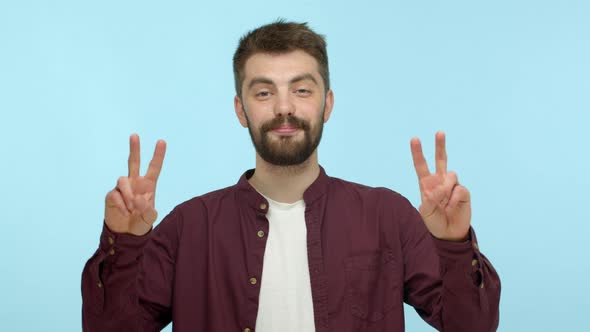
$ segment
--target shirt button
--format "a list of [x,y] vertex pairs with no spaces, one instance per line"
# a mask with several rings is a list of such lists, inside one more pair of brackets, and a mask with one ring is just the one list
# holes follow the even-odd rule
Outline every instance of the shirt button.
[[115,252],[114,248],[111,248],[109,252],[109,253],[111,256],[115,254]]
[[482,280],[480,287],[481,288],[483,289],[484,287],[484,283]]
[[473,245],[473,247],[476,249],[474,250],[479,250],[478,244],[474,242]]
[[262,238],[262,236],[263,238],[265,234],[264,231],[260,230],[257,232],[258,237]]
[[267,207],[266,203],[261,203],[260,205],[260,209],[263,210],[265,210]]
[[476,266],[478,263],[477,259],[473,259],[471,264],[472,266]]
[[99,281],[97,284],[98,288],[102,288],[102,283]]
[[245,332],[251,332],[253,331],[249,328],[245,328],[244,331]]
[[109,244],[112,245],[114,244],[114,238],[110,236],[109,235],[108,240]]
[[249,279],[249,282],[253,285],[255,285],[257,283],[257,279],[254,277],[253,277]]

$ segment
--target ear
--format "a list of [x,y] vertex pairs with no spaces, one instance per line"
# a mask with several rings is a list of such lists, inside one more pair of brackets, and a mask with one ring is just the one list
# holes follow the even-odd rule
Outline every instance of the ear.
[[332,90],[331,89],[326,93],[325,102],[324,119],[324,123],[326,123],[329,119],[331,115],[334,104],[334,95]]
[[236,115],[237,116],[240,123],[244,128],[248,128],[248,124],[243,104],[239,96],[236,95],[234,98],[234,107]]

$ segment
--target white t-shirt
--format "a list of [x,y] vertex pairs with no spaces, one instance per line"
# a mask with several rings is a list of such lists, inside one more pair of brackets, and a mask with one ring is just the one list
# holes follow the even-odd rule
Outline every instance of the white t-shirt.
[[310,332],[315,331],[312,297],[307,252],[307,231],[305,221],[305,204],[303,200],[293,203],[285,203],[277,202],[265,197],[269,203],[267,218],[269,222],[269,231],[265,249],[258,312],[255,331],[260,332]]

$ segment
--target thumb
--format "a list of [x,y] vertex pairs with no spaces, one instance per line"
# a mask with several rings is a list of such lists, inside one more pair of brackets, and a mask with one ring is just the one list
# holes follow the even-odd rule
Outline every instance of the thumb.
[[464,187],[460,185],[456,185],[453,190],[451,196],[449,203],[446,208],[446,212],[450,215],[454,215],[460,211],[465,207],[465,203],[470,203],[470,194],[468,190]]
[[457,209],[455,208],[461,207],[461,205],[465,203],[469,203],[471,196],[468,189],[459,184],[453,188],[453,192],[451,194],[451,199],[449,200],[449,204],[447,205],[447,209],[452,210],[450,211]]
[[419,209],[420,213],[421,213],[423,218],[426,218],[434,214],[439,207],[441,200],[445,199],[445,195],[439,187],[435,189],[430,191],[424,191],[422,197],[422,203]]
[[150,226],[154,223],[157,218],[157,212],[149,201],[142,195],[139,195],[133,200],[139,215],[143,222]]
[[156,210],[154,208],[150,207],[149,208],[145,210],[141,213],[141,217],[144,223],[145,223],[151,226],[156,220],[158,215]]

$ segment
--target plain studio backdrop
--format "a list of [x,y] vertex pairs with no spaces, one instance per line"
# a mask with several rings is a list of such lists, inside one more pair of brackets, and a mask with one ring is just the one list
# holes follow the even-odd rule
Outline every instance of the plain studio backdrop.
[[[490,258],[503,280],[500,331],[586,331],[590,310],[588,236],[590,229],[589,207],[590,15],[589,1],[338,1],[117,1],[3,1],[0,5],[0,214],[0,321],[4,331],[79,331],[81,327],[80,279],[83,266],[96,249],[103,220],[105,194],[115,186],[118,177],[127,174],[128,138],[134,131],[141,136],[142,175],[159,137],[169,144],[158,187],[156,206],[160,220],[176,205],[195,196],[235,183],[245,170],[254,166],[254,152],[247,130],[240,126],[233,112],[234,85],[230,61],[241,34],[278,18],[310,22],[310,27],[327,36],[335,107],[319,149],[320,162],[330,175],[365,184],[392,188],[409,198],[416,207],[421,201],[408,143],[413,136],[421,137],[427,159],[433,167],[435,131],[446,131],[449,167],[472,193],[473,220],[483,252]],[[432,331],[410,307],[406,307],[407,331]]]

